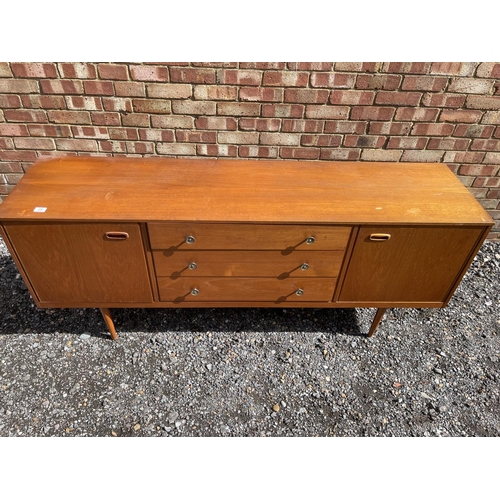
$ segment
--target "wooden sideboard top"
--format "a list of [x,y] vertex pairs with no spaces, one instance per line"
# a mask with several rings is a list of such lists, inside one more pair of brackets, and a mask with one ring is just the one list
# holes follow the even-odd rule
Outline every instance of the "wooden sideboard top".
[[494,225],[491,218],[445,164],[370,162],[331,162],[255,160],[99,157],[59,157],[37,161],[29,170],[0,207],[0,221],[50,220],[55,221],[176,221],[389,224],[464,224]]

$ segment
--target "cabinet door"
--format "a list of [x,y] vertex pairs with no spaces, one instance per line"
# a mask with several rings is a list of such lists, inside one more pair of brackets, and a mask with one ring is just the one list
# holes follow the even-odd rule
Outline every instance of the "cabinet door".
[[40,302],[84,304],[152,302],[152,294],[139,224],[130,223],[41,223],[12,223],[5,225],[7,232],[22,265],[38,297]]
[[[360,228],[340,295],[339,301],[348,302],[443,302],[483,232],[483,228],[471,227],[452,228],[442,227],[373,227]],[[385,239],[385,235],[390,235],[390,239]]]

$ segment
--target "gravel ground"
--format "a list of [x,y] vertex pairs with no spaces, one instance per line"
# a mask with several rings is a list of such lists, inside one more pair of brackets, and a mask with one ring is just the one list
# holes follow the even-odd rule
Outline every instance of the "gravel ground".
[[2,240],[0,244],[0,436],[498,436],[500,432],[500,243],[486,241],[446,309],[389,309],[374,338],[364,338],[375,310],[371,309],[302,310],[298,309],[114,309],[119,341],[111,342],[98,309],[37,310]]

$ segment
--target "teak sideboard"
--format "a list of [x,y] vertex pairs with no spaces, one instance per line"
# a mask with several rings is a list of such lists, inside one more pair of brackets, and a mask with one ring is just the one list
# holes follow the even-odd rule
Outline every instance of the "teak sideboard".
[[100,308],[113,339],[117,338],[110,309],[128,307],[242,307],[379,308],[368,335],[372,335],[387,308],[404,307],[433,308],[446,306],[494,222],[445,164],[148,158],[61,157],[37,161],[29,170],[0,207],[1,234],[38,308]]

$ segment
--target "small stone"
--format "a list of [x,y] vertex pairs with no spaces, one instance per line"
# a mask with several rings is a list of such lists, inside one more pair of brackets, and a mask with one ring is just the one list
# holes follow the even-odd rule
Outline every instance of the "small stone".
[[178,416],[178,412],[177,411],[173,411],[169,413],[167,418],[169,423],[172,424],[177,420]]
[[111,434],[115,437],[117,437],[117,435],[115,431],[111,431]]
[[164,372],[165,371],[168,369],[168,365],[165,363],[164,362],[161,366],[161,368]]
[[444,405],[440,405],[438,409],[440,413],[443,413],[447,411],[447,407]]
[[140,424],[136,423],[138,424],[133,425],[135,426],[133,427],[134,431],[137,431],[141,428]]
[[442,370],[438,368],[434,368],[434,370],[433,371],[438,374],[443,374],[443,371]]
[[421,396],[426,399],[430,400],[434,399],[433,398],[425,393],[426,392],[421,392]]
[[208,370],[209,371],[213,370],[212,369],[212,364],[207,364],[206,367]]
[[175,426],[178,430],[183,424],[183,421],[179,420],[178,420],[176,421],[175,422]]
[[495,254],[495,258],[498,260],[500,260],[500,254]]
[[278,412],[280,411],[280,407],[279,404],[275,404],[273,407],[273,411],[277,413]]
[[89,339],[90,338],[90,334],[89,332],[85,332],[80,335],[80,339],[85,340]]
[[490,306],[492,305],[492,301],[490,300],[488,301],[487,302],[486,300],[485,305],[489,307]]

